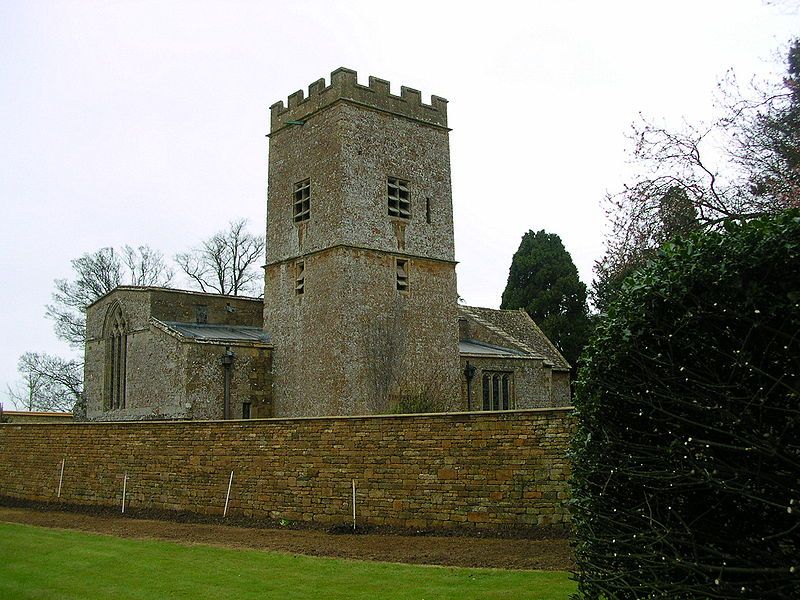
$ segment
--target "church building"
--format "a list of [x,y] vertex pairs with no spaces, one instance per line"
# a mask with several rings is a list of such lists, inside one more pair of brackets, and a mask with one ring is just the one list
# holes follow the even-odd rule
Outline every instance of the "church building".
[[525,312],[458,306],[446,99],[435,96],[425,105],[419,91],[402,86],[399,97],[390,93],[389,82],[370,76],[368,86],[358,84],[355,71],[341,68],[332,73],[329,86],[321,79],[271,108],[264,300],[158,288],[120,287],[88,306],[85,375],[87,418],[94,420],[251,418],[520,409],[570,405],[569,364]]

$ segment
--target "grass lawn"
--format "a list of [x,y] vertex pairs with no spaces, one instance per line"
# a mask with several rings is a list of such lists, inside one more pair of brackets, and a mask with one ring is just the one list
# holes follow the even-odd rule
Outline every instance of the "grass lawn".
[[296,599],[303,598],[348,599],[510,599],[565,600],[576,587],[566,572],[512,571],[403,565],[299,556],[279,553],[195,545],[187,546],[169,542],[127,539],[0,522],[0,598],[34,598],[38,599],[85,598],[144,599],[265,598]]

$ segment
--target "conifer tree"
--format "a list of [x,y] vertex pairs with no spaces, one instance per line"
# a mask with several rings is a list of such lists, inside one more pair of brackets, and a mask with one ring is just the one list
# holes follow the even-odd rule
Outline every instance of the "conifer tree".
[[558,235],[548,233],[543,230],[536,232],[531,230],[524,235],[518,250],[513,257],[506,288],[502,296],[501,308],[508,309],[523,308],[551,340],[575,370],[577,360],[588,338],[590,327],[587,304],[587,287],[580,281],[577,269]]

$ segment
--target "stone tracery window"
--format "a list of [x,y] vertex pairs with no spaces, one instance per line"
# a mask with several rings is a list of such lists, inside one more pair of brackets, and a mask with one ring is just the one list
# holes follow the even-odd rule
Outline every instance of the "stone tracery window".
[[127,355],[127,326],[119,303],[115,303],[109,310],[105,325],[106,353],[107,358],[106,373],[106,408],[115,409],[124,408],[126,404],[126,377]]
[[507,372],[484,371],[482,376],[483,394],[483,411],[509,410],[514,408],[513,401],[513,373]]

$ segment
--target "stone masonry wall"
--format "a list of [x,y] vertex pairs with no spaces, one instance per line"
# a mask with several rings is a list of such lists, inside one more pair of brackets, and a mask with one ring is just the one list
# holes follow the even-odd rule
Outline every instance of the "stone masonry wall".
[[234,471],[228,514],[306,522],[323,526],[352,522],[352,482],[355,478],[357,519],[360,524],[439,529],[501,529],[566,523],[569,468],[566,457],[574,422],[569,410],[532,410],[500,413],[258,420],[248,421],[39,424],[0,424],[0,497],[55,502],[62,459],[65,465],[60,502],[88,505],[120,506],[125,473],[127,477],[126,505],[132,509],[156,509],[222,515],[230,473]]
[[[394,255],[353,248],[338,247],[305,258],[305,294],[295,295],[295,275],[290,263],[271,264],[266,269],[268,305],[272,304],[266,326],[274,344],[274,417],[383,414],[391,411],[390,395],[400,393],[414,393],[428,388],[440,398],[458,398],[458,369],[456,293],[455,273],[448,263],[416,258],[409,261],[409,293],[397,292]],[[272,298],[285,299],[277,303]]]
[[62,412],[39,412],[17,411],[1,411],[0,418],[2,418],[2,423],[50,423],[63,422],[72,423],[74,419],[72,413]]
[[[180,418],[184,413],[185,396],[186,360],[179,341],[156,330],[149,324],[150,312],[149,294],[147,290],[124,289],[108,295],[87,310],[87,337],[84,360],[84,390],[87,408],[87,416],[90,420],[127,418],[132,419],[145,418],[156,413],[161,418]],[[109,411],[106,389],[109,372],[109,349],[103,330],[108,308],[116,303],[120,304],[127,325],[126,398],[126,408]]]
[[231,374],[230,405],[231,419],[241,419],[243,414],[243,403],[249,403],[251,418],[267,418],[272,416],[272,378],[271,371],[272,349],[257,346],[212,344],[195,344],[187,343],[182,345],[182,350],[185,354],[188,367],[185,385],[186,407],[190,409],[184,411],[183,418],[194,419],[222,419],[224,415],[224,370],[220,361],[222,355],[228,347],[235,355]]
[[554,371],[552,373],[551,398],[554,406],[572,406],[571,388],[570,375],[569,371]]

